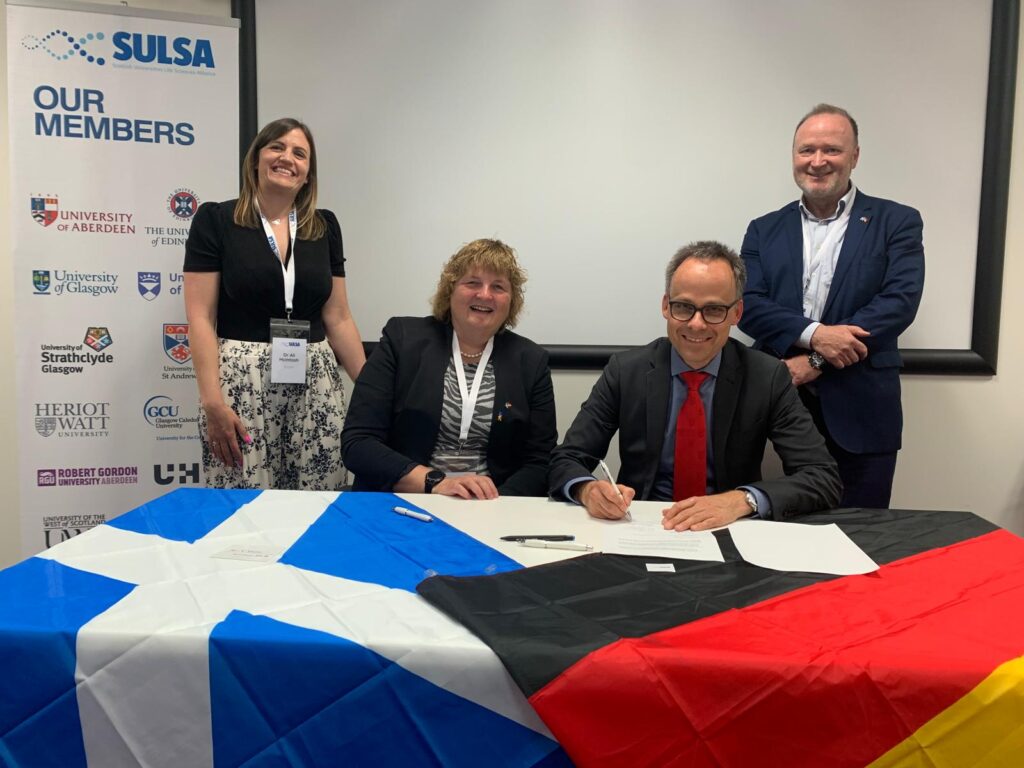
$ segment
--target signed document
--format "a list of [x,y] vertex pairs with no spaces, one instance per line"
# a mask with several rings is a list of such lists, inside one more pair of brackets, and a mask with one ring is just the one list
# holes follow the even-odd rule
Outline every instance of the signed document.
[[602,551],[606,553],[723,562],[724,558],[716,538],[710,531],[693,532],[691,531],[679,532],[663,529],[660,522],[645,522],[635,521],[629,524],[608,527],[603,532]]

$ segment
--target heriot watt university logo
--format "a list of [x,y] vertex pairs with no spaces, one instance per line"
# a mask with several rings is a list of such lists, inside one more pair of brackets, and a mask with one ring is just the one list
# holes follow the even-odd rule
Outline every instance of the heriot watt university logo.
[[31,215],[34,220],[42,226],[47,227],[54,223],[58,217],[58,198],[55,196],[31,196]]

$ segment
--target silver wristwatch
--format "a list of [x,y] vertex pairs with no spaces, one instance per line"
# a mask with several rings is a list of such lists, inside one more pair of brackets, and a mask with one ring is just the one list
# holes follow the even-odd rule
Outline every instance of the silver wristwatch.
[[745,496],[745,500],[747,504],[750,508],[752,513],[756,516],[758,512],[758,505],[756,497],[750,490],[744,491]]
[[823,370],[825,368],[826,362],[825,358],[819,353],[813,350],[808,356],[808,361],[811,367],[819,371]]

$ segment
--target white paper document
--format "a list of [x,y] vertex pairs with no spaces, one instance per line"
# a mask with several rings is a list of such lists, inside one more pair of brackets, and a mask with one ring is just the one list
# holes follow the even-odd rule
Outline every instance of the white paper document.
[[869,557],[835,524],[815,525],[759,520],[741,520],[729,526],[730,533],[742,559],[754,565],[781,571],[797,571],[845,575],[862,574],[877,571],[878,565]]
[[252,545],[239,546],[235,545],[210,555],[214,558],[258,562],[276,562],[283,552],[280,547]]
[[604,529],[602,551],[606,553],[664,557],[668,558],[725,562],[717,540],[710,531],[692,532],[679,532],[663,529],[659,522],[634,522],[629,524],[610,526]]

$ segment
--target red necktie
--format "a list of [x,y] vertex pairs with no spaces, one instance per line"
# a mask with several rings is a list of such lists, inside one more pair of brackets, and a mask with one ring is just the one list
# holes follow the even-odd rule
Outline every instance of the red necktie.
[[678,413],[676,425],[673,500],[706,495],[706,455],[707,449],[705,411],[699,392],[700,385],[710,374],[697,371],[687,371],[680,374],[688,389],[686,398]]

